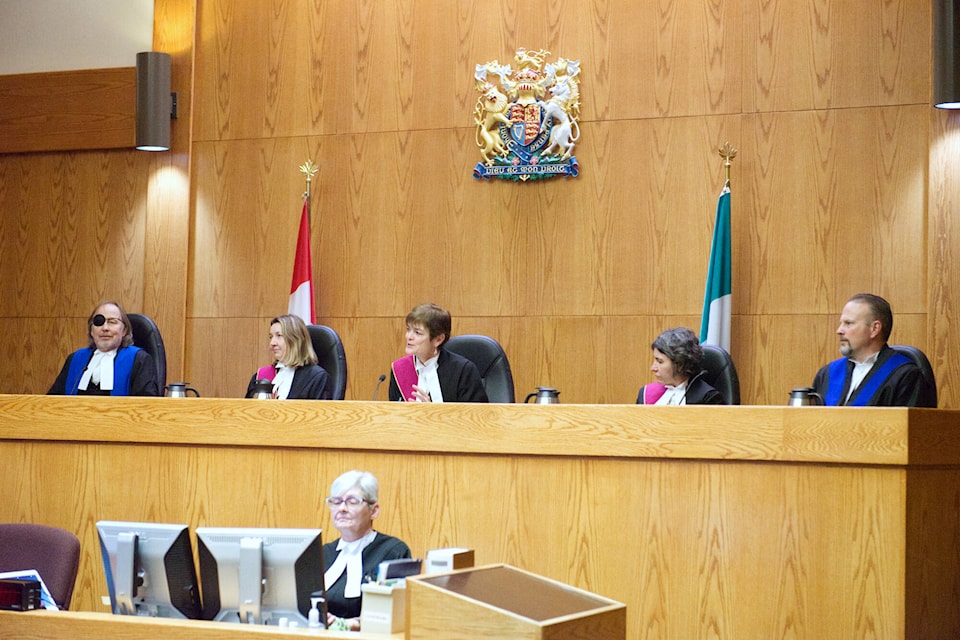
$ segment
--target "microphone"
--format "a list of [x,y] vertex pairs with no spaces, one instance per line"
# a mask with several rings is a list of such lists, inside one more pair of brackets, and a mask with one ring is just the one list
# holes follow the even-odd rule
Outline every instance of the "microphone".
[[384,382],[386,378],[386,374],[381,374],[378,379],[377,385],[376,385],[374,394],[373,395],[373,401],[376,401],[380,385]]

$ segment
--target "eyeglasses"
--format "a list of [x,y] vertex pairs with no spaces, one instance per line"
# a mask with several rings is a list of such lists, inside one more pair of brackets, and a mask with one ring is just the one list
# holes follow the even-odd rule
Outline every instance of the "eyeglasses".
[[352,508],[357,507],[365,503],[372,505],[374,502],[357,496],[335,497],[330,496],[325,499],[326,504],[331,507],[338,507],[345,504]]

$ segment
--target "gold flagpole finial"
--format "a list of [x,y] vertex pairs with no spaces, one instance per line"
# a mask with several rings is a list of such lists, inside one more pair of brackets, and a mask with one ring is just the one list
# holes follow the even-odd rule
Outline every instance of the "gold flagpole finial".
[[299,171],[305,175],[306,179],[306,190],[303,196],[304,200],[310,200],[311,194],[311,184],[313,176],[319,171],[319,167],[310,160],[308,159],[304,164],[299,167]]
[[729,184],[730,178],[730,169],[732,159],[736,157],[738,151],[728,141],[718,148],[718,152],[721,157],[724,158],[725,178],[727,184]]

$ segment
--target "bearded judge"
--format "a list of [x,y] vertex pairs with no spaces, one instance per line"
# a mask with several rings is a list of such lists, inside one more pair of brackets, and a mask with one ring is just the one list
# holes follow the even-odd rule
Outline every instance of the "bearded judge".
[[133,345],[132,327],[129,318],[118,302],[107,301],[94,308],[87,322],[88,346],[77,351],[68,356],[58,376],[47,393],[54,395],[160,396],[160,386],[155,365],[149,353]]
[[836,332],[839,337],[839,350],[843,357],[821,368],[815,376],[813,386],[828,406],[931,406],[931,401],[924,392],[921,371],[913,361],[890,348],[887,343],[892,329],[893,319],[890,304],[883,297],[862,293],[852,297],[844,306]]

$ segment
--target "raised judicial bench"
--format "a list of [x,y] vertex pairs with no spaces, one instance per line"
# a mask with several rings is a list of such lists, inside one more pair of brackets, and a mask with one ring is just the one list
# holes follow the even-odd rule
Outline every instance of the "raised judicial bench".
[[960,638],[960,434],[960,411],[913,409],[789,407],[647,407],[632,405],[475,405],[201,399],[76,398],[12,395],[0,397],[0,521],[29,521],[68,528],[81,538],[82,556],[72,610],[102,613],[106,590],[94,523],[101,519],[184,523],[190,526],[322,527],[333,533],[324,501],[331,480],[348,468],[370,469],[381,479],[381,509],[376,528],[406,540],[415,554],[450,545],[475,549],[477,566],[504,563],[626,604],[626,637],[636,638],[655,630],[660,637],[823,638],[845,637]]

